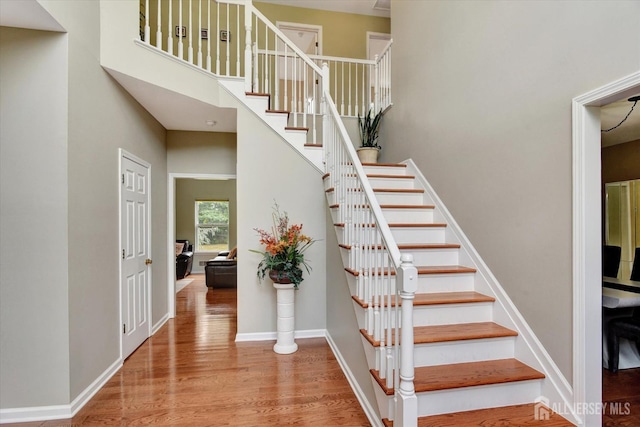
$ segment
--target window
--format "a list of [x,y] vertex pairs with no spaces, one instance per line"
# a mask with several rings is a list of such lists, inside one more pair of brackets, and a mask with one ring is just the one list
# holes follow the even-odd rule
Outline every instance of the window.
[[207,200],[205,201],[195,201],[196,252],[217,252],[229,249],[229,201],[219,201]]

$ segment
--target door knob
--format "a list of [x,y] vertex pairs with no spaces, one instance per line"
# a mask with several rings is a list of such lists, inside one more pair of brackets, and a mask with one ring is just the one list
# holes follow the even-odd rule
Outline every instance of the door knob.
[[152,260],[150,259],[146,259],[145,262],[146,265],[148,265],[152,264]]

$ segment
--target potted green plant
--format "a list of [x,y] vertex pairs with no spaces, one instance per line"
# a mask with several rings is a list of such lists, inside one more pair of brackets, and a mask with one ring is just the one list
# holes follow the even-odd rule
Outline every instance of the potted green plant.
[[374,107],[372,103],[366,115],[362,117],[358,116],[358,124],[361,146],[357,150],[358,156],[362,164],[363,163],[376,163],[381,146],[378,143],[379,129],[383,113],[382,109],[378,113],[374,113]]

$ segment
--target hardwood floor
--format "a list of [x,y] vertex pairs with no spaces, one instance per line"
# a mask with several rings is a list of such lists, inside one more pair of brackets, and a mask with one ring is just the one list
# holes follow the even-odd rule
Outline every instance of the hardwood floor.
[[274,342],[235,343],[236,325],[236,293],[234,289],[207,290],[203,275],[191,275],[195,280],[177,294],[177,316],[165,325],[130,356],[123,366],[73,419],[14,424],[20,426],[139,426],[143,425],[166,426],[275,426],[289,425],[320,426],[370,426],[365,415],[324,338],[297,340],[300,349],[292,355],[276,355],[272,349]]
[[[264,426],[268,425],[333,426],[370,426],[368,421],[324,339],[297,340],[300,349],[292,355],[276,355],[272,350],[273,342],[235,343],[236,325],[236,291],[227,289],[207,291],[203,275],[191,275],[193,281],[176,295],[177,315],[127,359],[123,366],[73,419],[12,424],[4,425],[25,427],[100,426]],[[631,369],[612,374],[603,369],[603,401],[617,404],[622,412],[628,406],[630,414],[614,415],[606,409],[602,426],[611,427],[640,426],[640,369]],[[457,420],[454,425],[477,425],[476,422]]]
[[635,427],[640,426],[640,368],[619,370],[615,375],[606,369],[602,369],[603,381],[603,401],[608,405],[603,414],[603,426],[608,427]]

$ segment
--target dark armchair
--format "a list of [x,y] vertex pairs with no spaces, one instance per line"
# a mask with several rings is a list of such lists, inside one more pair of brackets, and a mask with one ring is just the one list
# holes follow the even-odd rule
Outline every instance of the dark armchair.
[[[187,240],[176,240],[176,279],[178,280],[182,279],[191,273],[193,261],[193,248],[191,243]],[[181,243],[183,245],[181,251],[179,249]]]

